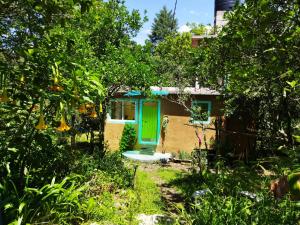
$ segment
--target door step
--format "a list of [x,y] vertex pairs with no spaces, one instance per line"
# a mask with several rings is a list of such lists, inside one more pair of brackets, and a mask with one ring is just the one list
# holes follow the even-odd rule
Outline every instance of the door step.
[[155,146],[143,146],[142,148],[141,146],[140,153],[140,154],[149,155],[154,155],[155,151]]

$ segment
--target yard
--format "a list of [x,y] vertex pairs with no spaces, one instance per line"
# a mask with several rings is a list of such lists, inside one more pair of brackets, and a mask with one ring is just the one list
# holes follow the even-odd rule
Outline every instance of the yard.
[[[0,225],[124,225],[153,224],[156,217],[158,224],[221,224],[267,224],[300,224],[300,53],[300,9],[298,1],[259,0],[231,1],[209,0],[210,10],[197,0],[181,1],[159,1],[156,5],[152,1],[114,0],[0,0]],[[176,155],[175,161],[160,160],[156,163],[148,164],[128,160],[122,155],[125,151],[151,157]],[[212,23],[200,21],[185,21],[193,16],[205,16],[209,11]],[[149,19],[146,9],[153,10]],[[207,151],[208,163],[202,153]]]
[[[274,162],[278,162],[279,158],[271,158],[260,161],[253,162],[249,165],[239,164],[232,166],[227,166],[221,161],[201,175],[197,173],[192,172],[191,164],[187,163],[170,163],[166,164],[156,163],[142,163],[132,162],[125,160],[125,166],[132,169],[137,167],[136,174],[131,188],[109,190],[105,192],[101,192],[96,196],[101,214],[105,211],[100,220],[94,219],[85,224],[178,224],[298,224],[300,216],[299,203],[291,201],[288,195],[280,200],[275,200],[270,191],[270,184],[271,180],[277,178],[280,174],[289,172],[291,168],[289,159],[281,161],[280,167],[274,166]],[[200,190],[206,190],[203,195],[199,195],[195,197],[195,192]],[[107,184],[100,179],[97,187]],[[158,223],[153,223],[155,217]],[[93,189],[94,184],[89,188]],[[112,184],[116,181],[112,180]]]

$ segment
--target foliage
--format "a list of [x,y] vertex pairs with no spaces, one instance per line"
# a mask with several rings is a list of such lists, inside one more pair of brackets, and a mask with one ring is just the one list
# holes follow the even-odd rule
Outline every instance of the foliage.
[[137,211],[141,213],[148,214],[157,214],[161,213],[164,206],[163,202],[161,200],[161,196],[159,188],[158,188],[150,175],[144,171],[138,170],[136,179],[135,184],[135,190],[139,200],[138,205]]
[[189,213],[182,214],[183,218],[179,216],[178,220],[184,219],[188,221],[187,224],[279,224],[294,224],[298,222],[297,218],[298,214],[295,204],[286,199],[275,205],[273,199],[267,198],[262,199],[260,202],[256,202],[246,197],[239,195],[226,197],[217,195],[214,193],[202,198],[201,199],[201,203],[197,205],[194,205]]
[[204,151],[200,149],[194,149],[191,155],[192,155],[192,171],[195,172],[199,172],[200,174],[201,175],[203,171],[205,171],[207,168],[208,162],[207,155],[207,151],[208,150]]
[[40,188],[34,188],[26,186],[23,192],[18,192],[18,191],[12,180],[4,180],[1,185],[1,199],[2,199],[0,207],[4,209],[3,220],[4,224],[20,224],[35,223],[47,221],[54,223],[67,224],[82,220],[82,216],[84,215],[85,206],[80,197],[83,195],[84,186],[80,187],[78,184],[80,177],[77,176],[73,177],[66,177],[59,183],[55,183],[55,178],[53,178],[50,184],[47,184]]
[[80,174],[85,177],[85,180],[93,180],[96,175],[99,179],[100,183],[97,185],[101,186],[100,184],[101,182],[105,183],[109,183],[109,184],[113,190],[120,188],[128,188],[133,186],[134,179],[135,173],[134,166],[123,161],[122,157],[120,152],[112,152],[108,151],[103,158],[98,156],[94,156],[87,154],[83,154],[77,151],[77,158],[73,164],[72,169],[71,167],[73,173]]
[[191,23],[187,23],[187,26],[191,29],[190,32],[195,35],[200,35],[211,34],[211,33],[213,29],[208,26],[206,26],[203,24]]
[[182,88],[189,86],[194,80],[190,76],[190,72],[191,64],[193,60],[195,50],[191,47],[191,34],[187,33],[181,34],[175,34],[171,36],[167,36],[164,40],[157,45],[155,49],[154,56],[157,64],[156,71],[159,74],[161,74],[161,77],[159,81],[161,86],[176,86]]
[[181,177],[182,177],[183,173],[179,170],[171,168],[159,168],[158,171],[158,176],[162,179],[168,183],[172,182],[172,181]]
[[154,44],[156,44],[162,41],[168,36],[176,32],[177,28],[177,19],[173,17],[173,14],[171,10],[169,12],[165,5],[156,16],[152,25],[151,30],[151,34],[149,35],[150,41]]
[[191,121],[189,122],[193,123],[199,121],[208,121],[209,117],[208,110],[207,108],[201,107],[201,105],[199,106],[195,106],[191,107],[191,112],[192,116],[191,117]]
[[145,171],[138,170],[136,175],[134,189],[121,189],[105,188],[105,186],[114,184],[114,182],[106,179],[108,175],[104,176],[101,175],[101,171],[96,172],[94,177],[88,184],[87,197],[92,197],[94,200],[94,208],[90,211],[89,216],[90,223],[84,223],[89,224],[93,221],[99,224],[118,224],[122,225],[133,224],[139,224],[136,219],[137,215],[143,213],[147,214],[162,213],[163,211],[163,205],[160,199],[160,193],[158,188],[151,177]]
[[[218,91],[224,96],[226,116],[236,120],[241,124],[239,132],[255,134],[255,147],[258,154],[253,156],[261,156],[281,146],[294,144],[296,133],[295,133],[299,118],[299,78],[299,55],[296,50],[299,45],[299,5],[292,1],[287,3],[275,0],[259,1],[249,0],[244,4],[237,6],[233,11],[226,14],[227,24],[215,38],[204,38],[199,43],[199,47],[193,49],[190,45],[190,37],[178,34],[164,39],[155,49],[155,57],[157,65],[157,73],[162,74],[161,85],[182,87],[193,86],[197,80],[202,87],[208,87]],[[185,106],[188,111],[191,107],[186,104],[187,96],[179,94],[179,98],[174,100]]]
[[[54,131],[43,132],[39,132],[34,128],[34,124],[37,123],[37,117],[30,110],[28,111],[19,106],[9,105],[3,105],[0,110],[1,114],[0,123],[0,155],[2,159],[0,166],[0,174],[3,180],[7,179],[9,175],[19,192],[24,188],[25,182],[30,182],[33,188],[37,185],[42,185],[51,181],[51,177],[55,176],[60,179],[68,174],[70,170],[69,163],[73,160],[73,156],[70,152],[70,148],[63,143],[58,143],[58,137],[53,137]],[[6,171],[9,164],[10,172]]]
[[[295,203],[290,200],[288,195],[280,201],[276,201],[269,193],[270,178],[260,176],[255,169],[255,166],[251,168],[242,164],[233,170],[226,168],[222,162],[216,163],[217,173],[211,173],[207,171],[201,175],[190,173],[176,174],[161,172],[163,179],[167,181],[170,186],[180,190],[187,200],[188,207],[180,206],[174,217],[179,225],[183,220],[187,224],[279,224],[293,224],[297,223],[299,216],[299,211]],[[195,191],[207,189],[210,191],[202,196],[198,196],[196,202],[193,196]],[[242,194],[241,191],[247,191],[256,194],[256,197],[252,199]]]
[[[91,177],[94,169],[100,169],[112,180],[116,180],[116,186],[128,187],[132,185],[133,173],[125,167],[119,156],[107,156],[104,160],[99,160],[104,154],[104,124],[106,113],[106,108],[109,98],[122,87],[133,86],[144,87],[151,74],[146,72],[151,71],[150,48],[137,46],[130,40],[142,25],[142,19],[137,11],[129,12],[123,2],[114,0],[106,1],[22,1],[18,0],[12,1],[5,0],[1,1],[0,26],[1,35],[0,40],[0,108],[1,112],[0,125],[0,155],[2,160],[0,166],[1,183],[9,186],[4,197],[11,196],[10,200],[14,205],[12,210],[16,210],[24,197],[27,201],[30,195],[34,202],[38,196],[27,191],[46,189],[50,192],[59,193],[64,197],[63,189],[70,195],[79,196],[74,188],[79,186],[68,183],[60,189],[56,185],[48,187],[51,177],[56,176],[58,184],[72,171],[78,171]],[[81,104],[88,104],[93,107],[98,119],[86,120],[99,130],[99,146],[94,158],[86,157],[81,167],[72,164],[75,158],[81,159],[75,150],[69,147],[68,137],[75,135],[84,119],[77,110]],[[31,203],[26,205],[26,214],[31,215],[36,210],[41,210],[40,216],[33,216],[44,223],[49,217],[41,218],[50,210],[48,214],[55,223],[71,223],[77,214],[78,207],[65,200],[64,207],[57,206],[49,199],[49,209],[41,209],[39,204]],[[19,211],[25,210],[23,203]],[[103,112],[100,106],[101,101],[103,106]],[[0,209],[3,212],[3,204]]]
[[122,159],[121,155],[118,151],[114,153],[108,154],[99,164],[99,169],[103,171],[104,171],[107,176],[111,177],[112,181],[120,188],[132,187],[134,182],[135,170],[133,166],[129,168],[127,167],[125,163]]
[[184,160],[190,160],[191,158],[191,154],[190,154],[187,152],[183,150],[182,150],[178,152],[178,158]]
[[130,124],[125,124],[122,135],[120,142],[120,146],[119,148],[120,152],[123,152],[127,150],[132,150],[134,147],[136,143],[137,139],[137,134],[134,126]]
[[[144,194],[130,189],[133,186],[135,173],[133,166],[122,161],[120,154],[116,153],[108,153],[102,159],[78,152],[77,157],[74,163],[70,166],[72,171],[82,175],[71,175],[65,178],[60,182],[56,183],[54,177],[50,183],[42,186],[32,187],[30,176],[26,176],[26,181],[25,188],[19,192],[13,181],[11,174],[9,173],[7,178],[0,183],[0,198],[2,199],[0,207],[2,212],[4,223],[7,224],[15,220],[22,220],[22,224],[28,223],[47,222],[65,224],[72,224],[89,220],[94,220],[103,222],[108,221],[118,224],[128,224],[128,220],[133,221],[137,212],[136,208],[142,200],[138,197]],[[137,188],[140,190],[144,183],[139,182]],[[11,172],[11,168],[7,165],[7,170]],[[141,190],[145,193],[146,186]],[[115,202],[120,202],[120,206]],[[45,180],[41,183],[45,184]],[[118,195],[118,199],[114,198]]]
[[299,116],[299,90],[298,86],[299,80],[299,55],[295,50],[299,44],[299,25],[298,20],[299,6],[294,0],[287,3],[275,0],[259,1],[248,0],[245,4],[236,7],[234,11],[227,14],[228,23],[211,43],[206,59],[200,68],[202,72],[198,78],[205,84],[222,92],[225,96],[226,115],[234,115],[233,117],[240,117],[240,121],[248,121],[244,126],[243,131],[247,132],[252,129],[257,134],[256,145],[257,150],[267,152],[282,145],[293,145],[292,137],[293,129]]

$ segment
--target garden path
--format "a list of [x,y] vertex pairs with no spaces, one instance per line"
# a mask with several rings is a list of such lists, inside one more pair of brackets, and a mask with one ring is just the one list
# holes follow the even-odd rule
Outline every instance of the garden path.
[[141,164],[140,169],[148,173],[159,188],[161,193],[161,198],[165,205],[165,210],[172,213],[176,211],[176,205],[178,204],[182,204],[184,203],[184,199],[182,195],[178,190],[171,186],[167,180],[162,178],[159,173],[159,169],[176,170],[174,171],[181,172],[187,172],[189,167],[186,165],[175,163],[169,163],[165,165],[157,164]]

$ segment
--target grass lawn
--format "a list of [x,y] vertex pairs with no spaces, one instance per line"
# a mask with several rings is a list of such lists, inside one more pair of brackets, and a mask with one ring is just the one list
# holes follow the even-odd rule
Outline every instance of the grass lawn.
[[[273,176],[264,176],[259,166],[255,165],[249,166],[240,164],[233,168],[229,168],[221,163],[218,163],[217,170],[207,171],[202,174],[196,174],[184,169],[183,171],[180,165],[173,164],[169,167],[163,167],[158,164],[140,164],[137,170],[134,182],[134,188],[118,188],[111,191],[109,181],[113,185],[114,180],[105,181],[103,174],[97,174],[99,182],[94,183],[93,186],[101,185],[106,188],[95,197],[97,208],[92,217],[92,222],[97,222],[97,224],[138,224],[137,215],[142,214],[152,215],[153,214],[161,214],[173,217],[175,224],[179,224],[183,221],[187,224],[288,224],[298,224],[300,216],[300,212],[295,203],[290,200],[288,196],[279,201],[275,200],[269,192],[269,185],[271,180],[279,176],[280,171],[276,171],[277,165],[270,169],[274,169],[277,175]],[[198,198],[196,203],[192,197],[195,191],[209,188],[210,192]],[[252,199],[240,193],[246,191],[256,194],[257,199]],[[177,195],[181,196],[175,200],[171,198]],[[282,172],[287,170],[287,168],[283,168]]]

